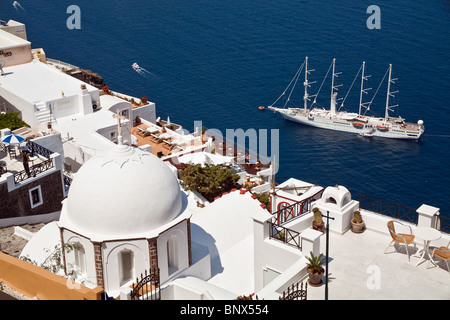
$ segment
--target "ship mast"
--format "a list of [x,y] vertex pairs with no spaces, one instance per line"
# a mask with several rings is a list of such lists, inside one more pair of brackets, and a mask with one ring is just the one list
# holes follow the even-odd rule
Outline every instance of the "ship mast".
[[359,113],[357,114],[361,115],[362,99],[363,93],[364,77],[365,66],[365,62],[364,60],[362,67],[362,71],[361,86],[360,98],[359,109]]
[[335,69],[335,60],[337,59],[333,58],[332,67],[332,76],[331,91],[330,100],[331,104],[330,105],[330,110],[332,106],[332,104],[331,106],[333,100],[334,88]]
[[307,79],[308,73],[308,58],[306,55],[305,62],[305,77],[304,86],[305,90],[304,97],[304,108],[305,112],[306,112],[308,108],[307,107],[308,98],[309,98],[308,94],[308,90],[307,90],[309,85],[308,82],[308,77]]
[[371,106],[365,107],[364,105],[368,103],[369,102],[364,103],[362,102],[363,98],[363,93],[367,94],[367,91],[372,89],[371,88],[365,89],[364,88],[364,80],[367,80],[370,76],[371,75],[365,76],[365,61],[363,61],[362,69],[361,86],[360,98],[359,109],[359,113],[357,114],[361,115],[361,113],[362,107],[366,108],[367,111],[370,107]]
[[[343,84],[338,85],[334,85],[334,81],[335,77],[339,77],[337,76],[343,72],[336,73],[335,70],[335,61],[336,59],[334,57],[332,64],[332,81],[331,88],[330,107],[330,111],[333,116],[336,114],[336,106],[337,100],[341,100],[342,98],[337,99],[337,95],[338,87],[343,86]],[[336,93],[335,91],[336,89]]]
[[316,82],[314,81],[309,83],[308,76],[312,71],[316,71],[313,69],[308,70],[308,58],[306,55],[305,62],[305,80],[304,85],[305,89],[304,98],[304,107],[305,113],[308,109],[308,107],[307,105],[310,100],[310,97],[315,95],[309,95],[308,92],[308,87],[309,87]]
[[398,106],[399,105],[394,105],[390,106],[389,104],[389,100],[391,96],[394,97],[394,94],[398,92],[399,91],[391,92],[390,89],[391,83],[395,83],[395,80],[397,80],[397,78],[393,79],[391,78],[392,70],[392,64],[389,64],[389,75],[387,91],[386,104],[385,115],[385,119],[388,119],[389,117],[389,111],[393,111],[392,107],[393,108]]

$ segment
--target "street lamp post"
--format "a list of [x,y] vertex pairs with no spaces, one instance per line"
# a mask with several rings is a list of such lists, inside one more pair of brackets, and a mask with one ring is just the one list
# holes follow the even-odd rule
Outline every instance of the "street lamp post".
[[326,216],[322,215],[324,217],[325,217],[327,222],[326,223],[326,265],[325,284],[325,300],[328,300],[328,268],[329,248],[329,219],[330,219],[334,220],[335,219],[329,216],[329,211],[327,211],[327,215]]

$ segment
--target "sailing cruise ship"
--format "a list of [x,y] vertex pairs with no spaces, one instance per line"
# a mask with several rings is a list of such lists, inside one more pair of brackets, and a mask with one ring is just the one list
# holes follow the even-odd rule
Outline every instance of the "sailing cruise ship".
[[[361,66],[350,88],[342,102],[339,108],[337,108],[337,88],[341,85],[335,85],[335,79],[340,73],[335,73],[335,59],[334,59],[318,91],[315,95],[308,95],[308,89],[313,82],[308,82],[308,76],[312,70],[308,70],[308,56],[305,60],[287,87],[277,100],[268,108],[281,114],[285,119],[306,125],[320,128],[357,134],[368,137],[377,137],[401,139],[419,139],[425,130],[422,119],[415,123],[406,122],[402,117],[394,117],[389,114],[398,105],[390,105],[390,99],[396,92],[391,92],[391,85],[396,79],[392,79],[392,65],[390,64],[374,96],[370,102],[363,102],[363,94],[367,94],[368,89],[364,89],[364,81],[371,77],[365,74],[365,61]],[[359,73],[361,73],[361,85],[359,109],[358,113],[353,113],[345,111],[340,111]],[[372,103],[387,75],[388,75],[387,91],[385,113],[384,117],[365,115],[369,110]],[[305,68],[304,95],[304,107],[287,107],[287,105],[303,68]],[[331,68],[332,68],[332,78],[330,104],[329,110],[319,107],[313,107]],[[278,100],[287,93],[290,88],[289,95],[283,107],[274,107]],[[308,106],[310,99],[314,98],[312,104]]]

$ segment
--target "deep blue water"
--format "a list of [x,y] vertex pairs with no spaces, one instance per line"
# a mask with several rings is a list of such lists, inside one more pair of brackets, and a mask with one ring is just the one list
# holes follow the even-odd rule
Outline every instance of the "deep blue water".
[[[66,26],[68,1],[19,1],[24,10],[16,9],[10,1],[0,1],[0,20],[15,19],[26,24],[29,38],[34,48],[43,47],[48,57],[59,59],[99,73],[111,89],[139,97],[144,95],[156,103],[158,114],[191,130],[195,120],[202,120],[205,127],[221,129],[279,129],[280,141],[279,169],[276,179],[278,183],[292,177],[325,186],[339,184],[346,186],[355,198],[361,193],[416,208],[423,203],[439,207],[442,215],[449,216],[450,172],[448,161],[450,150],[449,110],[450,72],[450,3],[444,0],[386,1],[301,1],[234,0],[98,1],[77,0],[76,4],[81,8],[81,30],[69,30]],[[310,67],[315,69],[309,79],[318,81],[311,91],[317,90],[333,58],[337,59],[336,70],[343,73],[337,80],[344,85],[339,92],[341,98],[345,94],[362,62],[366,61],[367,73],[373,76],[366,86],[374,88],[367,97],[372,97],[389,64],[393,63],[393,75],[399,79],[396,83],[398,114],[412,122],[422,119],[427,130],[419,142],[358,137],[354,135],[307,127],[286,121],[277,114],[267,110],[260,112],[256,107],[270,105],[282,92],[305,58],[309,55]],[[381,8],[381,30],[370,30],[366,27],[367,7],[374,4]],[[348,111],[356,111],[359,100],[359,79],[346,102]],[[372,108],[378,115],[384,115],[385,89],[381,88]],[[134,61],[152,73],[150,77],[142,77],[130,67]],[[326,81],[320,100],[326,107],[329,102],[330,83]],[[297,102],[302,105],[300,83]]]

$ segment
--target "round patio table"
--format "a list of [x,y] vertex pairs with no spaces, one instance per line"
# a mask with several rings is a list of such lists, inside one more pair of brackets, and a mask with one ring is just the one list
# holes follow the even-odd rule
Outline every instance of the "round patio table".
[[439,240],[442,236],[440,232],[437,230],[433,228],[429,227],[419,227],[416,229],[415,236],[418,238],[422,239],[424,242],[424,248],[418,251],[423,251],[419,261],[417,262],[416,266],[418,266],[424,259],[426,255],[430,259],[434,264],[434,262],[429,253],[429,246],[431,241]]

